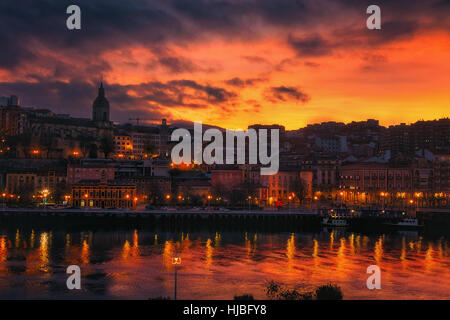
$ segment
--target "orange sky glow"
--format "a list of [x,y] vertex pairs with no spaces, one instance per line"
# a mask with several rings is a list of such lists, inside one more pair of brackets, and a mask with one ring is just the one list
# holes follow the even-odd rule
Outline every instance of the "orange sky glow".
[[[244,128],[256,122],[264,124],[281,123],[288,129],[296,129],[311,123],[326,121],[339,121],[346,122],[364,120],[370,118],[379,119],[382,125],[414,122],[420,119],[431,119],[448,117],[450,108],[450,36],[443,31],[429,34],[424,34],[413,39],[390,44],[376,50],[344,50],[332,56],[315,58],[306,61],[314,65],[305,64],[303,59],[297,58],[282,42],[278,42],[276,38],[252,43],[229,43],[221,41],[195,45],[184,48],[173,48],[173,52],[194,60],[203,65],[217,69],[212,73],[187,74],[183,75],[202,83],[220,86],[224,86],[224,79],[239,77],[243,79],[262,78],[261,82],[251,86],[239,89],[239,97],[225,110],[212,104],[205,109],[191,109],[183,107],[172,107],[168,113],[167,118],[197,121],[229,128]],[[105,59],[113,61],[114,69],[103,77],[109,82],[127,85],[151,81],[168,81],[172,78],[162,70],[145,65],[152,57],[151,53],[142,48],[130,48],[124,56],[122,52],[106,52]],[[310,101],[303,103],[296,101],[280,101],[276,103],[261,100],[266,85],[299,87],[307,92],[311,97]],[[265,60],[256,62],[245,59],[255,55]],[[138,93],[129,91],[130,96]],[[130,58],[135,64],[129,65]]]
[[[245,4],[254,0],[237,3],[227,0],[229,7],[220,7],[233,13],[244,12],[242,16],[229,17],[225,11],[216,16],[212,6],[220,2],[199,1],[204,6],[211,6],[211,11],[199,12],[189,7],[179,8],[179,2],[147,1],[149,13],[155,6],[167,14],[156,26],[148,26],[146,14],[127,10],[137,19],[123,18],[131,26],[119,25],[106,14],[94,29],[89,23],[80,33],[34,29],[17,33],[17,37],[28,39],[20,43],[26,53],[4,63],[0,54],[0,95],[18,94],[25,104],[88,118],[99,81],[103,79],[110,104],[112,120],[126,122],[130,116],[158,120],[166,117],[169,122],[196,121],[233,129],[244,128],[252,124],[280,124],[291,130],[322,121],[359,121],[371,118],[380,120],[380,124],[387,125],[448,117],[450,108],[450,40],[448,7],[435,0],[433,5],[404,10],[408,2],[400,1],[398,7],[381,4],[383,15],[382,30],[368,30],[365,26],[366,15],[362,7],[349,7],[345,1],[330,2],[325,0],[316,2],[300,1],[311,15],[291,14],[299,3],[285,0],[265,9],[262,3],[251,11]],[[167,18],[175,10],[179,10],[176,21]],[[332,24],[325,19],[333,17]],[[183,26],[176,30],[177,23]]]

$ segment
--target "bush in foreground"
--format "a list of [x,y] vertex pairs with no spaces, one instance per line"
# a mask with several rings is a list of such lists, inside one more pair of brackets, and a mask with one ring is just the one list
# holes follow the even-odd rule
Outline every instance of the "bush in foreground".
[[269,299],[276,300],[313,300],[314,298],[317,300],[343,300],[343,295],[341,290],[338,285],[332,284],[323,285],[319,287],[315,291],[300,291],[297,289],[290,289],[274,281],[271,281],[266,284],[266,294]]
[[343,295],[340,287],[337,285],[329,283],[330,284],[324,285],[323,285],[317,288],[315,294],[317,300],[341,300],[343,299]]

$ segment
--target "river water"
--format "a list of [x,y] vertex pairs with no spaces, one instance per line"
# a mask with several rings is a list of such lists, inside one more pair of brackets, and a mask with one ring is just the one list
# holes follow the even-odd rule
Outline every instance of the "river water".
[[[449,240],[444,237],[432,239],[425,238],[414,232],[369,235],[346,232],[342,230],[326,230],[314,233],[196,232],[191,233],[141,230],[66,230],[4,229],[0,227],[0,298],[13,298],[42,299],[51,298],[74,299],[145,299],[167,296],[173,297],[174,283],[174,266],[171,261],[176,253],[181,259],[181,264],[178,268],[178,299],[231,299],[236,295],[248,293],[259,299],[266,298],[264,289],[268,281],[273,280],[281,283],[290,288],[309,290],[329,282],[338,284],[342,289],[345,299],[450,299],[450,267]],[[74,264],[80,266],[82,274],[81,290],[68,290],[66,286],[66,267]],[[381,290],[368,290],[366,286],[366,267],[376,264],[381,268]]]

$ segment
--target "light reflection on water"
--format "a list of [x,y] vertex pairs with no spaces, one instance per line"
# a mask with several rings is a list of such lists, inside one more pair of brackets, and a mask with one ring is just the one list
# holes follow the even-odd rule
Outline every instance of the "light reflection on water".
[[[260,299],[264,299],[264,284],[270,280],[282,282],[289,286],[310,289],[329,282],[337,283],[342,287],[345,298],[362,299],[450,299],[450,259],[447,239],[425,239],[414,233],[388,234],[373,236],[338,231],[315,233],[209,233],[205,232],[185,233],[156,232],[132,230],[128,231],[97,231],[69,232],[60,231],[15,230],[11,231],[0,231],[0,298],[135,298],[144,299],[161,296],[171,296],[173,291],[173,268],[172,259],[176,253],[183,260],[178,273],[179,297],[187,299],[231,299],[235,295],[249,293]],[[72,264],[80,265],[83,274],[81,291],[69,291],[65,286],[66,276],[65,269]],[[369,291],[365,285],[367,277],[366,268],[372,264],[377,264],[382,270],[382,289]]]

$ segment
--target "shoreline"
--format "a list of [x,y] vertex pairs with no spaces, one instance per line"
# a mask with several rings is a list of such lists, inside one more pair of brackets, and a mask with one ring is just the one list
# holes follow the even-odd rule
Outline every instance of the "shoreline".
[[[310,231],[315,232],[326,229],[330,230],[335,229],[357,232],[387,232],[404,229],[393,228],[386,224],[395,221],[399,221],[404,218],[400,216],[366,215],[341,217],[349,223],[347,227],[329,227],[322,224],[323,215],[317,213],[310,210],[284,210],[280,211],[250,210],[221,211],[189,210],[136,210],[80,209],[51,209],[5,208],[0,211],[0,223],[6,227],[17,224],[22,225],[30,225],[48,227],[66,226],[73,227],[122,226],[151,228],[158,227],[171,230],[182,229],[190,230],[203,229],[233,230],[237,231],[246,230],[298,232],[302,231]],[[445,235],[450,235],[450,214],[447,210],[432,209],[424,211],[417,211],[417,218],[424,227],[413,231],[436,236]]]

